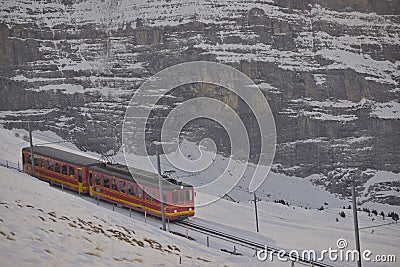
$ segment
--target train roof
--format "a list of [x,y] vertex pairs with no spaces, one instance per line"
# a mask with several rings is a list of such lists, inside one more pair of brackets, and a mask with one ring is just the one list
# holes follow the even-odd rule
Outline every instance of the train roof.
[[[48,157],[52,159],[80,166],[87,166],[94,165],[100,163],[100,161],[95,159],[73,153],[58,149],[46,146],[34,146],[33,149],[34,154],[39,154],[37,155]],[[30,147],[26,147],[21,150],[25,151],[30,152]]]
[[[120,164],[102,163],[90,167],[91,170],[103,173],[107,175],[113,176],[129,181],[139,182],[140,184],[152,186],[158,186],[158,174],[144,170],[131,167],[130,166],[128,170],[128,166]],[[182,186],[185,187],[192,187],[191,185],[178,181],[174,179],[169,179],[164,177],[163,182],[163,187],[170,189],[178,188]]]

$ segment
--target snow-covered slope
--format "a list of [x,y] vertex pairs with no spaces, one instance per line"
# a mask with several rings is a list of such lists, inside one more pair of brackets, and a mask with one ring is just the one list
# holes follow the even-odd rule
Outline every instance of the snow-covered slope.
[[[355,249],[352,210],[338,206],[325,205],[323,210],[299,208],[293,205],[288,206],[277,203],[261,201],[257,203],[260,233],[257,240],[262,240],[271,246],[283,248],[288,251],[295,249],[300,251],[305,250],[314,250],[320,253],[324,249],[337,249],[336,243],[338,239],[344,238],[348,244],[348,249]],[[362,250],[372,250],[374,256],[379,254],[396,255],[398,262],[400,247],[399,243],[400,237],[400,224],[396,224],[391,218],[382,219],[382,216],[369,215],[365,212],[358,212],[359,220],[361,246]],[[256,227],[253,203],[237,203],[221,200],[209,206],[198,209],[194,221],[203,224],[208,224],[218,229],[224,229],[223,225],[236,228],[236,233],[241,233],[246,231],[255,232]],[[363,261],[365,266],[398,266],[398,263],[376,263]],[[393,211],[399,213],[400,209],[380,204],[373,208]],[[335,266],[355,266],[354,262],[343,262],[337,261]],[[346,214],[344,219],[339,214],[342,210]],[[386,226],[373,227],[384,224]]]
[[164,232],[154,227],[103,208],[72,195],[51,187],[47,184],[27,175],[0,167],[0,211],[0,266],[130,266],[134,265],[151,266],[177,266],[180,261],[187,266],[232,266],[240,260],[228,256],[177,236]]

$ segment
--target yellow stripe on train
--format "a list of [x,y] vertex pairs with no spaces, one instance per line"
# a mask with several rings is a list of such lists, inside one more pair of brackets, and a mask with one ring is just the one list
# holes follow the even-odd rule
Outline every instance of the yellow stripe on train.
[[[116,198],[111,196],[96,192],[92,192],[95,193],[92,195],[98,195],[104,199],[107,199],[112,200],[116,202],[124,203],[124,204],[133,206],[145,210],[150,211],[154,213],[161,214],[161,211],[159,210],[154,209],[141,205],[131,202],[122,199]],[[194,210],[187,210],[189,211],[171,212],[165,212],[165,214],[169,216],[184,215],[194,215]]]
[[[38,172],[38,178],[43,180],[47,180],[55,182],[61,184],[78,189],[78,185],[67,182],[63,180],[58,179],[50,176],[44,175],[40,175]],[[83,186],[83,189],[84,191],[89,189],[89,187],[87,186]],[[32,171],[28,171],[28,174],[32,175]]]

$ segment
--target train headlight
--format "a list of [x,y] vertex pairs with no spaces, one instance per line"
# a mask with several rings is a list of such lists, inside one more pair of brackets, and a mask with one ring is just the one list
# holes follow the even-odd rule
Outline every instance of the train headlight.
[[192,211],[192,208],[189,208],[189,211]]
[[177,213],[177,210],[174,210],[174,213]]

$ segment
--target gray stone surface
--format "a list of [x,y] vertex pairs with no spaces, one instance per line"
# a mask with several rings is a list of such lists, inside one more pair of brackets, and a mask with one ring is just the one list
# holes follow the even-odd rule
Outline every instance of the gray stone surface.
[[[191,8],[189,13],[174,1],[166,1],[163,5],[140,1],[137,5],[128,1],[70,1],[48,1],[39,5],[2,1],[0,31],[0,110],[13,112],[1,116],[3,128],[27,128],[21,120],[47,120],[34,126],[39,129],[53,131],[63,138],[73,141],[79,148],[104,153],[112,149],[118,151],[121,145],[121,131],[125,108],[136,89],[153,74],[175,64],[196,60],[205,60],[226,63],[245,73],[261,86],[275,116],[278,136],[275,171],[301,177],[319,173],[329,180],[334,172],[344,173],[351,168],[382,170],[398,173],[400,164],[400,135],[399,112],[393,104],[399,103],[400,93],[399,1],[326,1],[322,0],[296,1],[241,1],[217,4],[194,2],[183,5]],[[192,90],[178,90],[181,100],[200,95],[214,96],[229,103],[246,121],[246,125],[253,139],[252,152],[256,158],[259,141],[258,128],[249,111],[236,97],[214,87],[193,86]],[[226,134],[211,123],[197,122],[187,127],[185,133],[190,140],[210,134],[219,142],[220,153],[229,153]],[[335,184],[326,185],[328,190],[345,195],[341,181],[337,180]],[[373,110],[389,104],[391,111],[389,117],[376,115]],[[377,200],[399,205],[399,195]],[[50,109],[45,115],[34,112],[22,114],[17,111]],[[388,185],[379,184],[375,189],[391,187],[399,188],[398,181]],[[161,125],[157,120],[152,126],[154,131]],[[159,116],[165,116],[167,112],[157,111]],[[149,140],[156,138],[156,130]],[[152,7],[159,11],[151,14]]]

